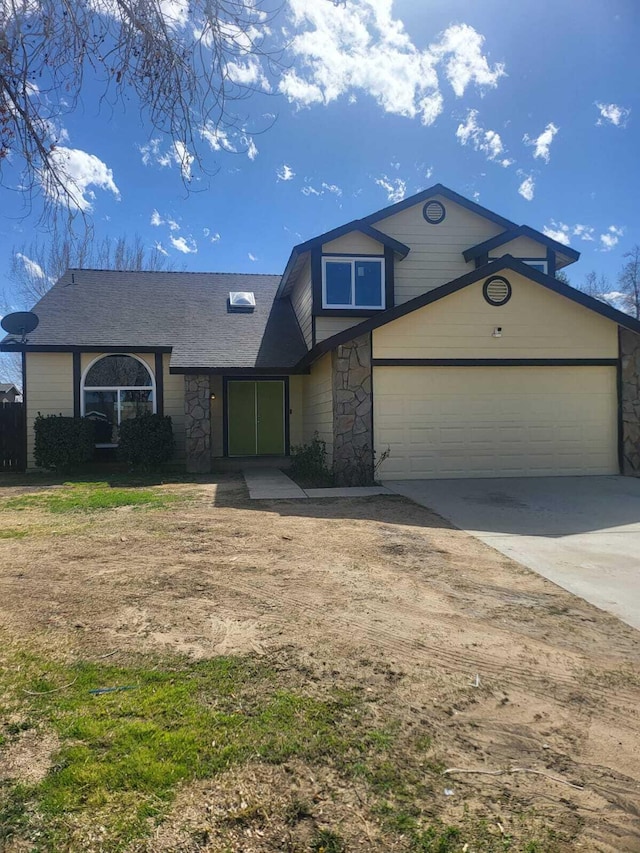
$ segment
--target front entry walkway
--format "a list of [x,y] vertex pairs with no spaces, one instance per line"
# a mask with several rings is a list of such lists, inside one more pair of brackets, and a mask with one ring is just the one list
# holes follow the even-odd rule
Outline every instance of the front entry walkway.
[[436,512],[460,528],[569,591],[614,614],[631,626],[640,629],[640,479],[617,476],[472,479],[387,481],[386,485],[394,491]]
[[299,499],[331,497],[346,497],[351,498],[364,497],[385,494],[392,494],[390,490],[384,486],[360,487],[310,488],[304,490],[281,470],[273,468],[255,468],[242,470],[251,499]]

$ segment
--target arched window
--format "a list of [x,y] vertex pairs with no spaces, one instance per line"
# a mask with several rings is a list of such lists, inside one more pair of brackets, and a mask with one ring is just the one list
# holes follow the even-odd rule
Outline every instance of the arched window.
[[96,421],[96,446],[115,446],[118,442],[117,430],[122,421],[155,411],[155,384],[152,372],[144,362],[135,356],[120,354],[102,356],[91,363],[84,374],[81,388],[82,414]]

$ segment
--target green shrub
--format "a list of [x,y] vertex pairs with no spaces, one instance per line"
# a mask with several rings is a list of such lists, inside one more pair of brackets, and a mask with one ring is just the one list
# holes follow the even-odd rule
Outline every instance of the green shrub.
[[34,422],[35,444],[35,462],[38,467],[62,471],[75,469],[91,461],[94,453],[94,424],[90,419],[50,415],[45,417],[39,413]]
[[170,460],[174,452],[175,446],[171,417],[146,413],[139,417],[123,421],[119,429],[119,441],[118,454],[121,459],[133,467],[150,468],[155,467],[163,464]]
[[333,475],[326,462],[327,451],[325,441],[321,439],[316,431],[312,440],[309,444],[291,447],[291,462],[289,472],[294,479],[305,482],[320,485],[333,485]]

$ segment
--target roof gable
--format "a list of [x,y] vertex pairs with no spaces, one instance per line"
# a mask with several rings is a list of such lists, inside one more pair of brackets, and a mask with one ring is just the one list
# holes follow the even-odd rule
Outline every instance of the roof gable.
[[432,197],[441,196],[480,216],[485,218],[507,229],[517,228],[516,224],[509,220],[457,193],[441,184],[436,184],[395,204],[382,209],[362,219],[362,222],[372,225],[390,217],[408,208],[425,202]]
[[521,225],[510,229],[490,239],[471,247],[463,252],[464,259],[468,262],[477,258],[521,236],[527,237],[568,258],[570,262],[577,261],[581,254],[574,249],[550,238],[526,225]]
[[301,366],[310,364],[321,355],[348,341],[423,307],[437,301],[470,285],[505,270],[511,270],[588,309],[593,311],[623,327],[640,335],[640,321],[564,283],[553,277],[542,273],[508,255],[493,260],[462,276],[370,318],[357,325],[324,340],[310,351],[301,362]]

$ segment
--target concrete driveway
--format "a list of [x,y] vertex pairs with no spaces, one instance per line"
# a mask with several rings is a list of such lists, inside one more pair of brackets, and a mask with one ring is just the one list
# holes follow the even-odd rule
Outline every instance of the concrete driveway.
[[569,591],[614,614],[633,627],[640,629],[640,479],[609,476],[599,477],[525,478],[385,481],[385,485],[395,492],[433,510],[454,524]]

